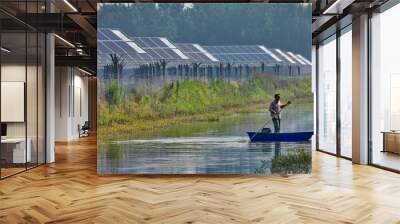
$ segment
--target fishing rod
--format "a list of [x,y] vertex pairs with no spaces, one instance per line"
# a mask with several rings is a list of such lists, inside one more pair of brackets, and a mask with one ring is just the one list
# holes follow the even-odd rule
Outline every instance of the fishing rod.
[[[272,120],[273,119],[269,120],[262,126],[260,130],[253,135],[250,139],[250,141],[251,143],[255,136],[257,136],[260,132],[261,134],[261,132]],[[283,111],[286,107],[283,107],[280,111],[279,109],[279,113]],[[288,101],[288,105],[292,104],[291,103],[291,101]]]

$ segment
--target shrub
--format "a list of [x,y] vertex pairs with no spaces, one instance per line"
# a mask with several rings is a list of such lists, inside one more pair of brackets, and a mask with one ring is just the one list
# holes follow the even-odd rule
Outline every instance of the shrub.
[[297,173],[310,173],[311,169],[311,164],[312,160],[311,153],[303,148],[299,149],[295,149],[297,150],[290,151],[285,155],[281,155],[276,157],[271,160],[271,172],[274,173],[288,174]]
[[123,88],[119,85],[117,80],[108,80],[105,85],[105,98],[109,105],[115,105],[123,103],[124,99],[124,92]]

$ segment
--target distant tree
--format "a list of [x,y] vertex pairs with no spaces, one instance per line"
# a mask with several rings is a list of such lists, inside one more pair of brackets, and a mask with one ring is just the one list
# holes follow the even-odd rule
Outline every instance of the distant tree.
[[166,68],[167,64],[166,60],[162,59],[164,60],[160,60],[160,64],[162,69],[162,73],[163,79],[165,77],[166,73]]
[[202,63],[195,62],[193,63],[192,64],[193,75],[195,79],[198,79],[198,70],[201,64]]
[[117,80],[118,86],[120,83],[120,79],[122,78],[123,70],[126,64],[124,58],[118,55],[114,54],[110,54],[111,62],[111,63],[104,66],[104,76],[109,79],[112,79]]

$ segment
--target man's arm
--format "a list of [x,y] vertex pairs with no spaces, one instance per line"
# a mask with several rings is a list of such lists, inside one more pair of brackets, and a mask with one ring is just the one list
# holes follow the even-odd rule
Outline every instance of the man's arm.
[[280,106],[281,110],[282,109],[291,104],[291,101],[289,101],[285,104]]

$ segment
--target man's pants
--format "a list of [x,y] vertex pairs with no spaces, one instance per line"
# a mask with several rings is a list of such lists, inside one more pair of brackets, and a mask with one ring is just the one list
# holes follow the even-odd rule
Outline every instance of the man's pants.
[[272,118],[272,119],[274,126],[275,133],[279,133],[280,131],[280,119],[278,118]]

